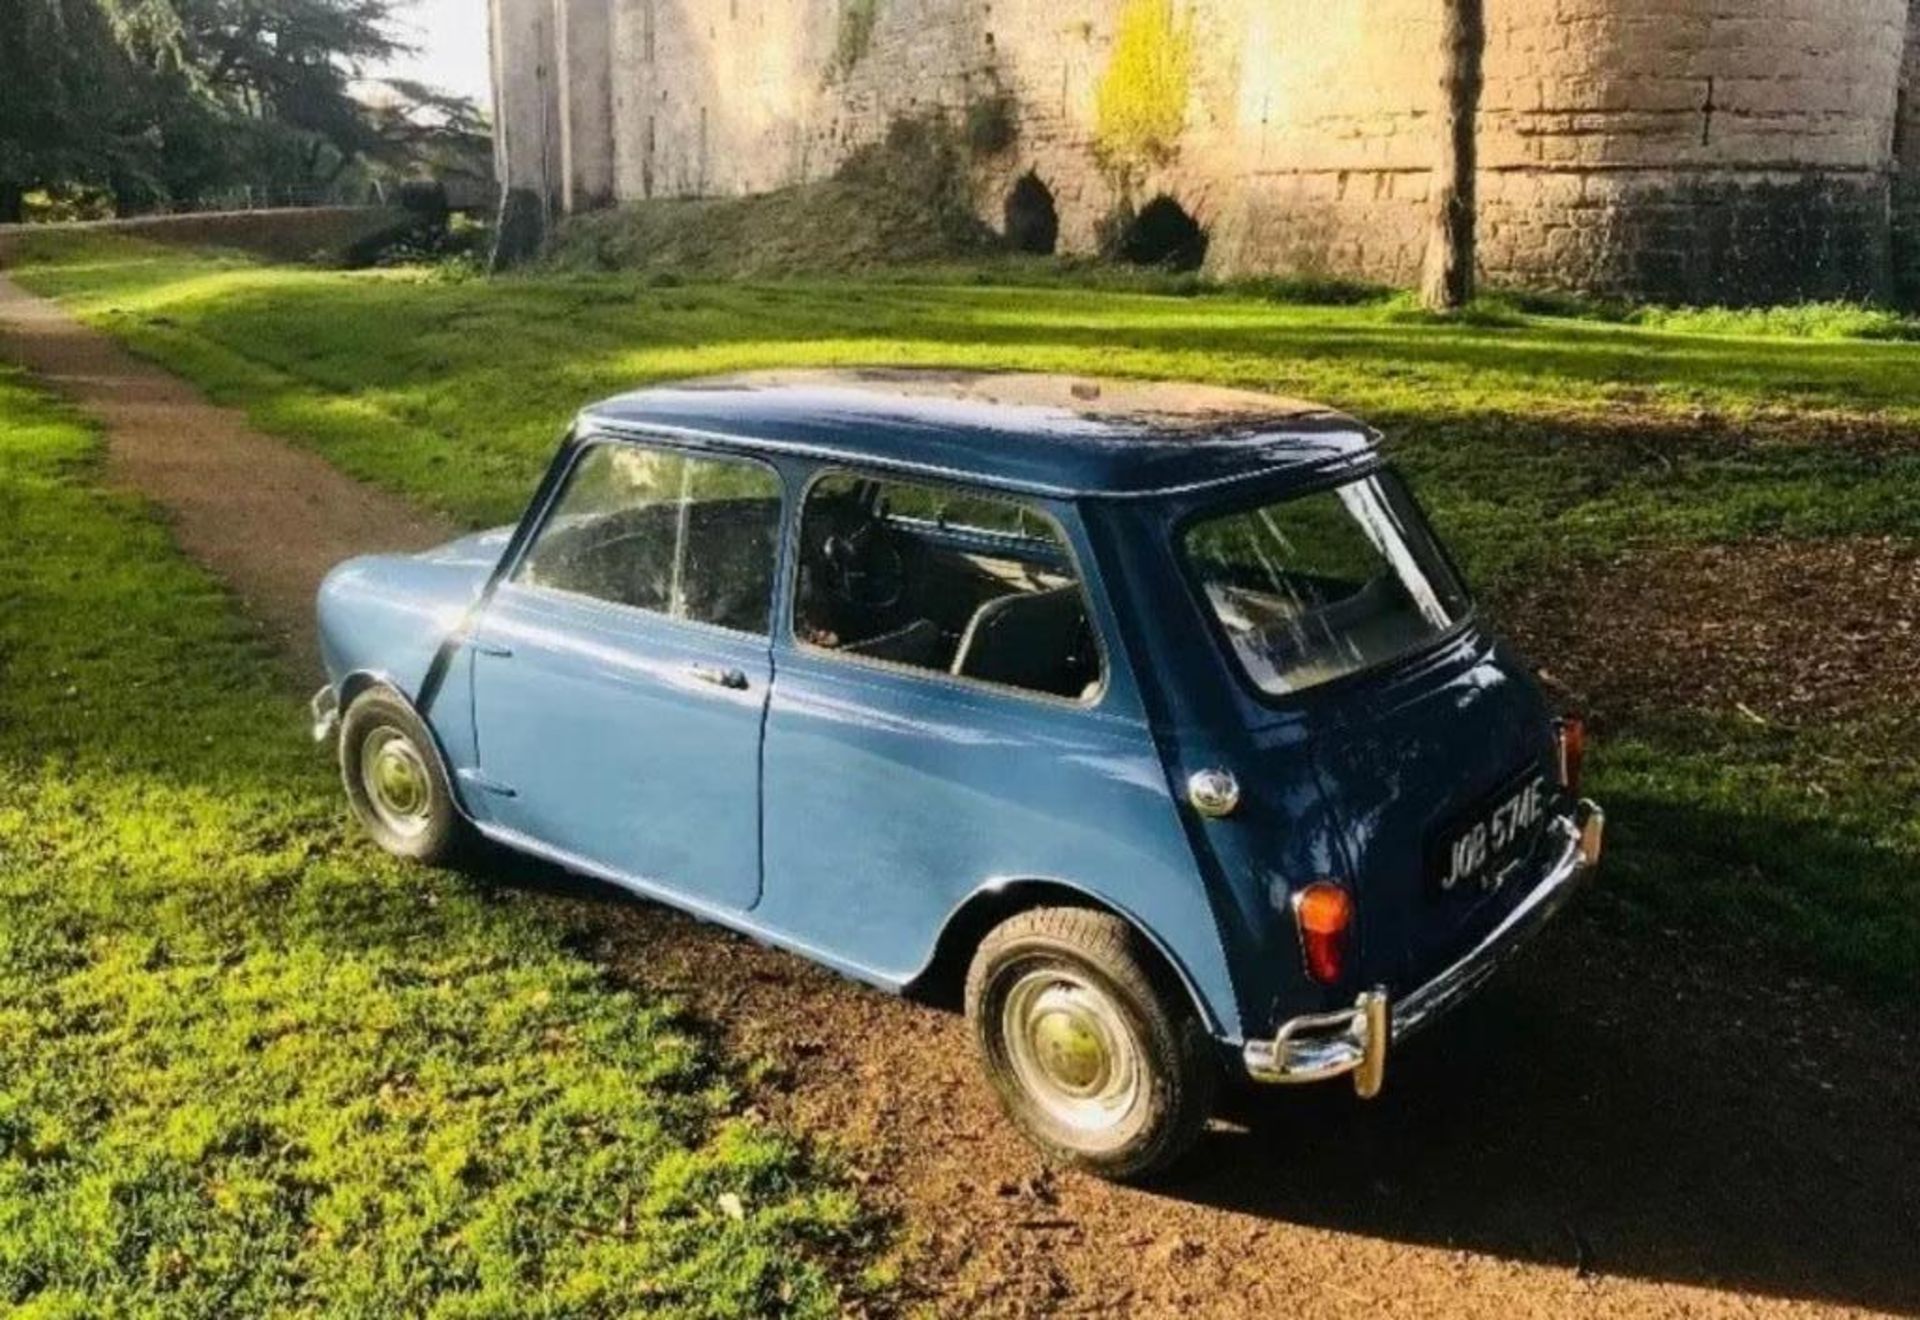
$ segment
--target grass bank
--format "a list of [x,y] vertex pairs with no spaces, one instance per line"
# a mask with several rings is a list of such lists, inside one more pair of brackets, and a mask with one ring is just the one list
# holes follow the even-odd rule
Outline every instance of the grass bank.
[[[570,413],[585,401],[651,380],[764,366],[886,362],[1135,374],[1247,385],[1320,398],[1378,423],[1495,611],[1575,693],[1600,692],[1605,733],[1594,785],[1615,809],[1614,911],[1697,939],[1750,943],[1758,955],[1900,997],[1920,987],[1920,822],[1915,816],[1914,692],[1899,668],[1858,667],[1837,644],[1870,651],[1877,599],[1843,620],[1851,569],[1749,607],[1699,567],[1698,548],[1722,547],[1763,583],[1801,546],[1851,546],[1893,576],[1920,539],[1920,344],[1841,338],[1833,317],[1744,315],[1640,325],[1506,308],[1442,324],[1386,299],[1290,304],[1256,290],[1181,296],[1124,289],[977,282],[970,276],[687,284],[623,275],[532,275],[492,281],[450,280],[429,271],[321,273],[120,243],[45,236],[18,251],[16,277],[349,471],[479,525],[515,517]],[[1788,659],[1760,622],[1812,621],[1795,654],[1845,690],[1831,700],[1768,702],[1756,680]],[[1713,678],[1688,687],[1650,663],[1675,635],[1694,648],[1681,675]],[[1579,616],[1590,583],[1611,584],[1617,613]]]
[[330,768],[299,736],[302,712],[257,641],[209,579],[177,558],[163,529],[140,505],[97,486],[97,437],[2,368],[0,375],[0,849],[0,1312],[17,1315],[364,1315],[505,1316],[839,1314],[870,1239],[858,1202],[787,1135],[747,1116],[734,1071],[669,1004],[621,990],[575,953],[549,910],[465,877],[391,865],[348,830]]

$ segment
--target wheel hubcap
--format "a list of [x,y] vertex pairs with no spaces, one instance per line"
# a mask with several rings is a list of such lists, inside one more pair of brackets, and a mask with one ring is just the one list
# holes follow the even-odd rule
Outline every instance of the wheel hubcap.
[[1113,1000],[1094,984],[1069,970],[1052,968],[1024,973],[1011,987],[1003,1004],[1002,1027],[1010,1064],[1024,1088],[1051,1120],[1083,1134],[1113,1134],[1136,1109],[1141,1090],[1141,1052],[1133,1030]]
[[431,779],[424,759],[407,734],[388,726],[373,730],[361,745],[361,779],[374,812],[384,826],[400,836],[415,836],[426,829],[430,821],[432,795]]

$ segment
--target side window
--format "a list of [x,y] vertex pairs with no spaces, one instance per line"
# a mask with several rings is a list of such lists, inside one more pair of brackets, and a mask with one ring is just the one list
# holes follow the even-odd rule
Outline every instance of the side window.
[[515,581],[744,632],[765,633],[768,629],[780,513],[780,482],[775,472],[745,460],[700,457],[625,443],[593,445],[577,459],[564,488],[516,571]]
[[1078,700],[1094,697],[1101,682],[1101,654],[1091,625],[1086,596],[1064,538],[1052,517],[1028,502],[922,484],[832,473],[811,485],[802,514],[794,631],[801,644],[852,656]]

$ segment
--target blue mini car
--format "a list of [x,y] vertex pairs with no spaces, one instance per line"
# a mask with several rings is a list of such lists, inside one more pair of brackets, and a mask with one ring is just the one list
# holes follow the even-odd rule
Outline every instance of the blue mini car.
[[431,863],[482,837],[666,902],[890,990],[965,1002],[987,1073],[1012,1120],[1051,1157],[1113,1178],[1164,1170],[1195,1140],[1226,1071],[1277,1084],[1350,1076],[1360,1096],[1378,1093],[1391,1051],[1469,993],[1591,874],[1601,851],[1602,813],[1578,797],[1581,727],[1553,717],[1526,669],[1484,628],[1462,579],[1366,427],[1328,410],[1259,394],[1052,377],[871,370],[753,375],[648,389],[582,411],[519,524],[417,555],[356,558],[333,571],[318,597],[327,684],[315,698],[315,736],[334,737],[352,809],[386,850]]

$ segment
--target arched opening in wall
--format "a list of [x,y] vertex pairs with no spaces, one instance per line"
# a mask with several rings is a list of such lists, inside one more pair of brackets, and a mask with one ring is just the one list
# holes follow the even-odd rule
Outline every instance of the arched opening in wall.
[[1204,261],[1208,243],[1207,232],[1191,214],[1169,195],[1160,194],[1148,202],[1126,225],[1115,248],[1120,258],[1133,264],[1163,267],[1170,270],[1187,271],[1198,269]]
[[1033,170],[1017,179],[1007,196],[1004,209],[1004,233],[1010,245],[1018,251],[1045,255],[1054,253],[1058,241],[1059,221],[1052,192]]

